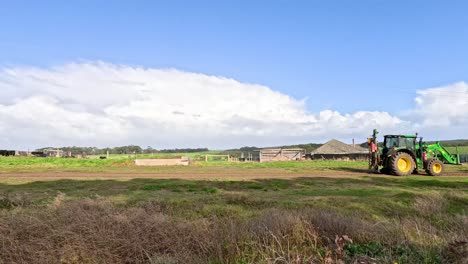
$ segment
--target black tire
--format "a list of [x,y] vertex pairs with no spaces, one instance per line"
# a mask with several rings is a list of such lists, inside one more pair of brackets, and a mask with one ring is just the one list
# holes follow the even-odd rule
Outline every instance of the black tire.
[[399,176],[405,176],[409,175],[414,171],[415,167],[415,163],[412,157],[408,154],[404,152],[399,152],[392,156],[389,161],[389,164],[392,174]]
[[426,163],[425,169],[428,175],[429,174],[431,176],[439,176],[443,175],[444,171],[444,166],[443,162],[437,159],[429,159]]
[[382,167],[384,168],[380,169],[380,172],[383,174],[391,174],[391,170],[387,167]]

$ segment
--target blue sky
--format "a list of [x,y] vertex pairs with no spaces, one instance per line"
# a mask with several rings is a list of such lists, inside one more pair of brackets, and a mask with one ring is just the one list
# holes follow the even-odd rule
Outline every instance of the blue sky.
[[[181,71],[232,78],[242,83],[259,84],[299,100],[306,98],[305,110],[316,113],[328,108],[345,114],[360,111],[383,111],[400,117],[413,109],[417,90],[450,85],[468,80],[468,4],[464,1],[5,1],[0,10],[0,66],[4,68],[27,67],[45,68],[81,62],[100,61],[111,64],[158,69],[174,68]],[[440,96],[454,96],[441,91]]]
[[[383,91],[403,92],[408,97],[385,95],[400,108],[410,107],[415,90],[466,80],[468,76],[468,17],[466,13],[468,6],[465,1],[113,1],[113,5],[106,1],[22,1],[6,1],[0,12],[0,56],[2,64],[49,65],[78,60],[104,60],[108,62],[141,65],[149,67],[173,67],[184,70],[231,77],[244,82],[264,84],[298,98],[311,98],[308,106],[312,111],[330,107],[342,111],[354,111],[360,109],[388,111],[388,106],[379,100],[359,106],[347,99],[359,99],[368,94]],[[329,98],[330,92],[343,94]]]

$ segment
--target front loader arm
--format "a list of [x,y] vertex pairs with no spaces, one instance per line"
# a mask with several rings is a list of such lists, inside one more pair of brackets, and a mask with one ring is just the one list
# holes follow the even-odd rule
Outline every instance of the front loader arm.
[[440,144],[440,142],[437,142],[434,144],[427,145],[427,152],[432,153],[430,154],[436,155],[442,160],[446,162],[446,163],[459,165],[460,163],[460,159],[459,154],[457,148],[457,154],[454,155],[449,152],[445,147]]

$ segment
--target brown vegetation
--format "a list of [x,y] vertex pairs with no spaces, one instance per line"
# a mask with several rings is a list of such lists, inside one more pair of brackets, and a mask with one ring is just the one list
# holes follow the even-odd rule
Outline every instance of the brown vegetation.
[[[397,260],[401,263],[414,263],[422,261],[453,263],[467,263],[466,228],[468,219],[464,216],[443,218],[450,226],[439,226],[425,215],[437,209],[439,205],[433,208],[416,200],[417,207],[421,210],[421,216],[406,217],[394,222],[376,222],[357,215],[344,215],[334,211],[307,209],[294,210],[276,209],[267,210],[252,218],[211,216],[207,218],[188,219],[178,216],[169,205],[155,201],[150,201],[136,207],[118,206],[105,199],[88,199],[66,202],[61,194],[54,201],[45,207],[17,207],[0,212],[0,263],[392,263]],[[412,239],[412,235],[423,239]]]

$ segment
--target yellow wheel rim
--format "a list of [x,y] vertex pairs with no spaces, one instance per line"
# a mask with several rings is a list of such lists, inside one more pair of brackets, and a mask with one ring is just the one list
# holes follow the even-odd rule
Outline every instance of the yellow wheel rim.
[[437,174],[441,172],[442,170],[442,165],[438,163],[434,163],[436,164],[433,164],[432,168],[435,174],[436,172]]
[[411,168],[411,161],[409,158],[405,157],[402,157],[398,160],[397,165],[399,170],[403,172],[408,172]]

